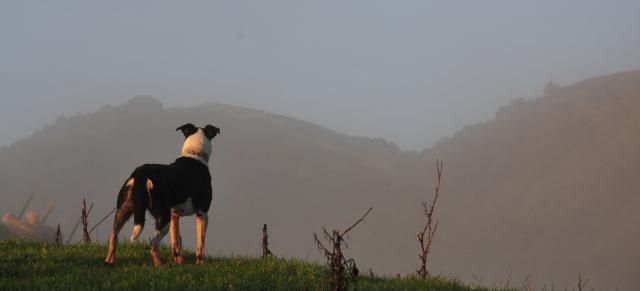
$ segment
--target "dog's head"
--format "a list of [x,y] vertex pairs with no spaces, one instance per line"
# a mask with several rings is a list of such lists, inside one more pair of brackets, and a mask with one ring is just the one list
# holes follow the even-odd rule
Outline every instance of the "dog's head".
[[207,124],[204,128],[198,127],[190,123],[181,126],[176,129],[181,131],[185,137],[185,140],[180,155],[195,158],[204,162],[207,164],[211,153],[211,140],[216,136],[221,133],[220,129],[212,125]]

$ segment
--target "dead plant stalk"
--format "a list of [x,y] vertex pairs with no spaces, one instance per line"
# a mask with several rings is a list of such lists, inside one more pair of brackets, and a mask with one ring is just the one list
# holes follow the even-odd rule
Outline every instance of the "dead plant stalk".
[[[439,221],[435,219],[435,225],[433,216],[439,196],[441,185],[441,181],[443,170],[443,161],[436,161],[436,174],[437,172],[436,181],[435,194],[433,199],[429,205],[426,201],[421,201],[427,220],[422,231],[418,232],[417,235],[419,241],[420,247],[419,257],[420,261],[420,268],[416,270],[419,276],[423,278],[430,276],[426,266],[428,261],[428,257],[430,253],[433,239],[437,230]],[[425,235],[427,236],[425,242]]]
[[316,233],[313,234],[315,242],[318,248],[323,254],[327,260],[331,273],[331,291],[340,291],[347,290],[347,285],[345,272],[349,273],[351,278],[354,279],[357,277],[359,272],[354,259],[346,259],[343,254],[342,247],[343,244],[348,247],[344,239],[345,235],[349,233],[356,226],[363,221],[366,216],[374,209],[371,206],[366,213],[342,233],[338,230],[333,230],[331,234],[323,227],[323,235],[332,245],[330,250],[321,242]]
[[269,256],[273,256],[273,255],[268,246],[268,239],[267,224],[263,224],[262,234],[263,232],[262,241],[262,246],[263,252],[262,257],[265,258]]
[[84,198],[82,201],[82,211],[81,215],[83,227],[83,241],[86,243],[90,243],[91,241],[88,230],[88,212],[86,206],[86,202]]

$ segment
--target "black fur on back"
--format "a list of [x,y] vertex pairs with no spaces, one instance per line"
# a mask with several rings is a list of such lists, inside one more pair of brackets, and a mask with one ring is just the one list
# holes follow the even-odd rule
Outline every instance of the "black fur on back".
[[[170,210],[173,206],[183,203],[190,197],[194,207],[194,211],[199,211],[207,213],[211,206],[212,194],[211,177],[208,166],[195,159],[187,157],[180,157],[169,165],[157,164],[145,164],[135,169],[127,180],[134,178],[133,186],[127,186],[127,181],[121,189],[117,201],[117,208],[121,209],[127,203],[133,203],[134,224],[144,224],[145,211],[149,210],[153,216],[162,220],[167,219],[170,215]],[[147,179],[153,183],[152,191],[147,191]],[[128,199],[129,187],[133,187],[130,202]]]

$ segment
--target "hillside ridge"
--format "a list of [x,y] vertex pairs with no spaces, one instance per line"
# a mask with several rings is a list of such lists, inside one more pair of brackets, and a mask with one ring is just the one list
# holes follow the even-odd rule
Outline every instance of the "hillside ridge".
[[[598,77],[566,86],[553,86],[537,99],[516,99],[496,112],[494,120],[470,125],[419,153],[403,151],[393,144],[380,139],[353,137],[291,118],[218,104],[166,108],[148,98],[150,106],[105,106],[95,113],[63,118],[7,148],[0,155],[0,197],[6,198],[0,206],[2,214],[20,210],[26,193],[38,189],[31,210],[44,210],[54,198],[58,205],[48,222],[61,225],[64,233],[76,222],[82,197],[96,204],[94,221],[114,207],[117,188],[136,165],[149,162],[168,163],[177,156],[183,138],[174,129],[182,123],[214,124],[222,129],[222,135],[214,139],[212,162],[214,197],[208,243],[209,252],[250,254],[258,252],[260,227],[268,223],[274,252],[294,257],[314,259],[319,258],[310,234],[324,228],[342,228],[371,205],[376,210],[351,238],[349,254],[365,267],[384,274],[413,273],[417,264],[415,233],[424,221],[420,201],[431,200],[435,160],[444,160],[443,192],[437,213],[440,223],[430,263],[434,272],[453,273],[466,282],[473,282],[474,275],[498,282],[513,270],[513,280],[522,280],[529,275],[537,282],[562,284],[573,280],[577,272],[599,278],[591,280],[594,287],[632,289],[640,285],[633,271],[640,258],[640,231],[628,221],[640,221],[639,201],[640,145],[640,70]],[[184,239],[187,245],[193,244],[194,224],[185,218]],[[105,240],[109,221],[98,231],[96,239]]]

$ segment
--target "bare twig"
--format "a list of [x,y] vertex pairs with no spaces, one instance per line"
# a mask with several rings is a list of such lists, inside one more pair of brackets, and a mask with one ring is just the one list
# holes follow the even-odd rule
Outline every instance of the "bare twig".
[[342,291],[347,289],[345,271],[348,272],[354,283],[359,273],[359,272],[354,259],[346,259],[343,254],[342,249],[342,245],[346,243],[344,239],[345,234],[352,230],[363,221],[366,216],[374,209],[371,206],[366,213],[356,221],[342,233],[338,230],[334,230],[330,233],[322,226],[323,234],[332,246],[330,251],[321,241],[316,233],[313,233],[314,237],[314,241],[318,248],[326,258],[332,275],[331,286],[333,291]]
[[18,219],[22,219],[22,218],[31,202],[33,197],[34,196],[36,191],[35,192],[35,188],[29,195],[24,205],[18,216]]
[[[524,281],[525,284],[524,289],[524,290],[529,291],[533,291],[534,289],[530,279],[531,276],[529,275],[527,275]],[[546,288],[546,286],[543,286],[543,290],[547,289]]]
[[341,236],[343,236],[347,234],[350,231],[356,226],[363,221],[366,216],[373,210],[373,207],[370,207],[366,213],[353,224],[343,232]]
[[476,286],[479,287],[481,284],[484,278],[483,276],[478,277],[474,274],[472,274],[472,276],[475,282],[476,282]]
[[74,225],[71,232],[68,237],[66,242],[67,246],[71,241],[71,240],[77,229],[81,221],[81,218],[79,218]]
[[83,227],[83,241],[86,243],[90,243],[91,241],[88,230],[88,213],[86,207],[86,202],[84,198],[82,201],[82,210],[81,215]]
[[263,234],[262,241],[262,245],[263,253],[262,257],[273,256],[273,255],[269,248],[268,247],[268,241],[267,224],[263,224],[263,228],[262,230]]
[[324,246],[315,233],[313,234],[314,238],[314,241],[316,244],[318,248],[323,254],[326,258],[327,257],[331,256],[331,251],[330,251]]
[[334,239],[332,235],[330,234],[329,233],[324,226],[322,228],[324,236],[333,243],[334,243]]
[[55,206],[56,202],[55,200],[54,200],[50,202],[41,221],[43,223],[45,223],[51,213],[51,212]]
[[57,244],[61,244],[62,242],[62,238],[60,224],[58,224],[57,229],[55,236],[55,243]]
[[[436,166],[437,180],[435,190],[435,194],[431,204],[423,201],[422,203],[427,220],[422,230],[416,234],[420,244],[419,260],[420,258],[420,267],[417,271],[418,275],[424,278],[431,276],[427,270],[426,266],[431,247],[432,242],[438,227],[439,221],[436,220],[434,225],[434,218],[433,216],[439,195],[440,191],[442,174],[443,172],[443,161],[436,161]],[[425,243],[425,233],[427,235],[427,239]]]
[[577,288],[578,286],[578,291],[582,291],[584,287],[585,289],[589,281],[589,279],[588,279],[583,282],[581,277],[581,273],[579,271],[578,276],[578,283]]
[[114,208],[97,223],[89,230],[89,233],[92,233],[94,229],[98,226],[112,214],[115,212],[116,208]]
[[[82,220],[82,215],[76,222],[73,227],[71,232],[68,237],[66,243],[67,245],[70,244],[71,240],[73,237],[78,227]],[[90,205],[88,212],[89,214],[93,207],[93,204]],[[79,239],[78,243],[80,241]]]
[[513,269],[510,269],[510,270],[507,280],[506,280],[504,289],[508,289],[510,284],[510,280],[512,275]]

